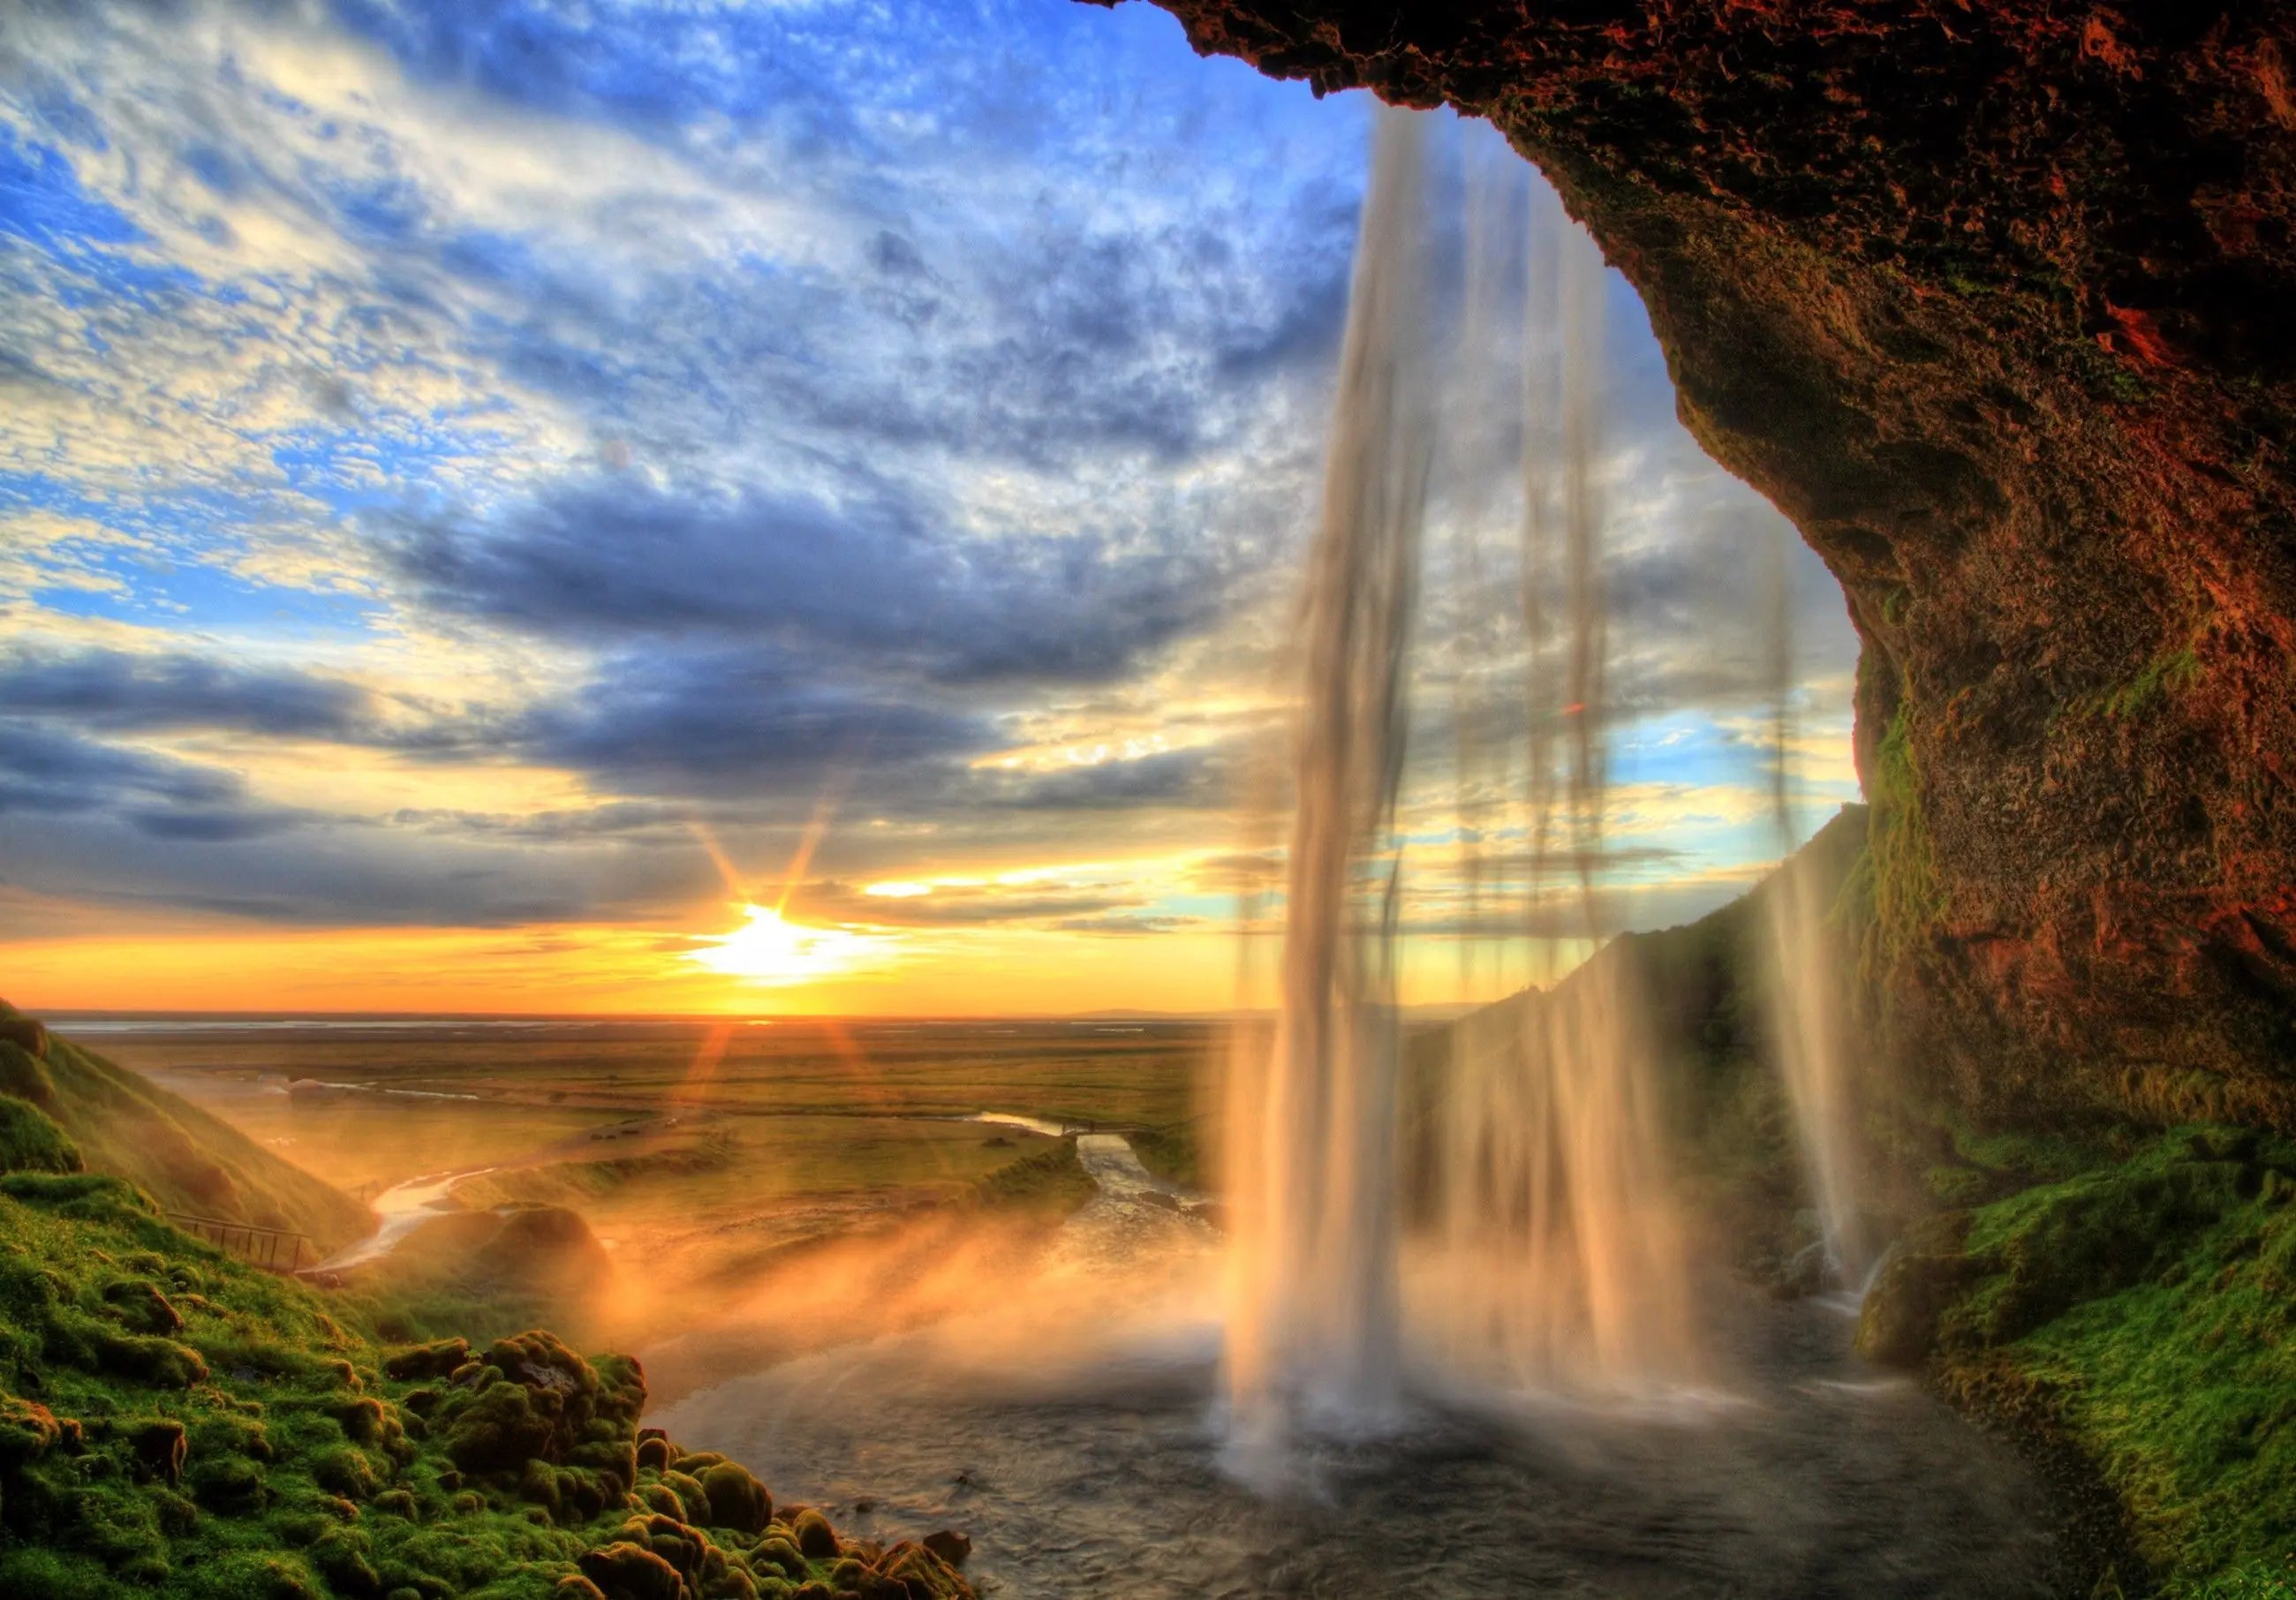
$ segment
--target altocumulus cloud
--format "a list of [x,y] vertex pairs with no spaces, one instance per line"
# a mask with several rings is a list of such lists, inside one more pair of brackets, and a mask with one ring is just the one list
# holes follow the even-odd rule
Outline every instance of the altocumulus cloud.
[[[1363,106],[1196,59],[1168,15],[1037,0],[882,8],[788,0],[597,0],[583,6],[422,0],[192,0],[111,7],[31,0],[0,13],[0,873],[20,881],[284,918],[473,922],[659,912],[709,885],[686,825],[756,831],[762,859],[832,791],[955,856],[984,841],[1090,851],[1113,814],[1214,829],[1243,735],[1189,726],[1205,703],[1250,702],[1282,626],[1268,601],[1312,504],[1358,194]],[[1744,570],[1644,539],[1620,561],[1614,593],[1639,644],[1617,677],[1637,712],[1744,694],[1750,669],[1692,643],[1698,601]],[[1647,340],[1617,397],[1622,504],[1645,523],[1739,516],[1747,496],[1688,449]],[[270,797],[262,751],[334,741],[414,784]],[[1169,926],[1152,907],[1037,907],[1073,929]],[[564,786],[474,793],[484,769],[519,764]],[[1040,759],[1067,743],[1151,753],[1069,766]],[[871,839],[845,833],[837,872],[867,881]]]

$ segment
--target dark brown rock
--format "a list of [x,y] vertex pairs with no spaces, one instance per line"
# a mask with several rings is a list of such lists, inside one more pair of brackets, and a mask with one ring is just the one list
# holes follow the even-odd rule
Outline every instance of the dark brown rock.
[[963,1567],[972,1553],[972,1542],[968,1535],[955,1530],[941,1530],[928,1534],[920,1541],[925,1549],[952,1567]]
[[1879,922],[1870,954],[1900,1051],[1981,1109],[2050,1116],[2095,1107],[2161,1120],[2208,1113],[2296,1127],[2296,502],[2288,456],[2296,383],[2296,16],[2289,0],[2244,6],[2052,7],[2027,0],[1832,0],[1791,8],[1693,0],[1592,0],[1565,7],[1480,0],[1398,7],[1330,0],[1163,0],[1201,50],[1240,56],[1273,74],[1489,117],[1542,169],[1645,299],[1693,433],[1790,515],[1842,582],[1863,642],[1857,754],[1874,808]]

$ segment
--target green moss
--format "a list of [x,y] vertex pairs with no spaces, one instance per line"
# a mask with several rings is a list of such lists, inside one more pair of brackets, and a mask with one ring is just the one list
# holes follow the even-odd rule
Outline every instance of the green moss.
[[638,1481],[636,1424],[645,1391],[636,1365],[622,1357],[584,1358],[548,1333],[530,1331],[478,1350],[449,1342],[396,1353],[372,1337],[381,1303],[262,1274],[175,1232],[133,1186],[101,1175],[11,1174],[0,1178],[0,1593],[119,1600],[355,1596],[373,1600],[545,1600],[596,1554],[633,1539],[702,1596],[749,1593],[744,1555],[761,1532],[794,1550],[798,1530],[773,1522],[767,1491],[736,1465],[664,1447],[669,1457],[702,1463],[691,1515],[660,1515]]
[[[2002,1175],[2027,1174],[2030,1185],[1969,1214],[1963,1254],[1947,1264],[1954,1298],[1933,1317],[1939,1369],[1949,1389],[1970,1394],[2002,1385],[2040,1400],[2051,1424],[2092,1464],[2123,1508],[2137,1552],[2172,1596],[2286,1595],[2296,1538],[2296,1144],[2251,1130],[2203,1124],[2126,1143],[2128,1153],[2116,1156],[2111,1141],[1963,1140],[1969,1152]],[[1892,1292],[1878,1285],[1873,1318],[1890,1317]]]
[[1869,879],[1857,889],[1870,897],[1871,915],[1861,965],[1863,981],[1870,989],[1882,973],[1917,963],[1931,932],[1944,917],[1945,904],[1923,808],[1910,734],[1910,706],[1900,705],[1878,748],[1873,771],[1867,841]]
[[1984,1198],[1992,1186],[1985,1173],[1969,1166],[1939,1166],[1929,1167],[1923,1175],[1925,1192],[1941,1205],[1952,1208],[1963,1208],[1977,1203]]

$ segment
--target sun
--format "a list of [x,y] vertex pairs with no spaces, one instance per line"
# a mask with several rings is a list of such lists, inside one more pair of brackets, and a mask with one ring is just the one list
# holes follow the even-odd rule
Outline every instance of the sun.
[[885,939],[843,929],[811,927],[787,922],[778,908],[750,904],[741,907],[746,922],[731,932],[709,937],[706,948],[687,952],[685,958],[719,972],[755,983],[775,986],[793,985],[847,972],[865,962],[887,942]]

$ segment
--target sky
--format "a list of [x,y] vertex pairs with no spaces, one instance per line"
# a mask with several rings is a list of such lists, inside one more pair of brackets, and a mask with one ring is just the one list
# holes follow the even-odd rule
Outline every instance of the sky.
[[[790,0],[194,0],[111,5],[20,0],[0,29],[0,993],[38,1009],[973,1013],[1222,1010],[1280,923],[1281,901],[1237,902],[1279,849],[1302,550],[1313,527],[1373,105],[1197,57],[1165,12],[1039,0],[861,5]],[[1855,644],[1837,587],[1765,501],[1706,459],[1677,421],[1663,360],[1629,287],[1605,287],[1601,479],[1609,512],[1613,795],[1597,881],[1611,926],[1664,926],[1741,893],[1777,854],[1768,762],[1771,562],[1790,578],[1795,833],[1857,794],[1847,747]],[[1488,131],[1439,113],[1429,341],[1449,429],[1431,511],[1415,750],[1403,799],[1406,1001],[1435,1005],[1501,991],[1534,969],[1533,942],[1491,936],[1499,901],[1562,890],[1508,879],[1505,802],[1463,832],[1449,750],[1458,707],[1494,694],[1493,603],[1521,503],[1491,398],[1537,359],[1461,285],[1553,197]]]

